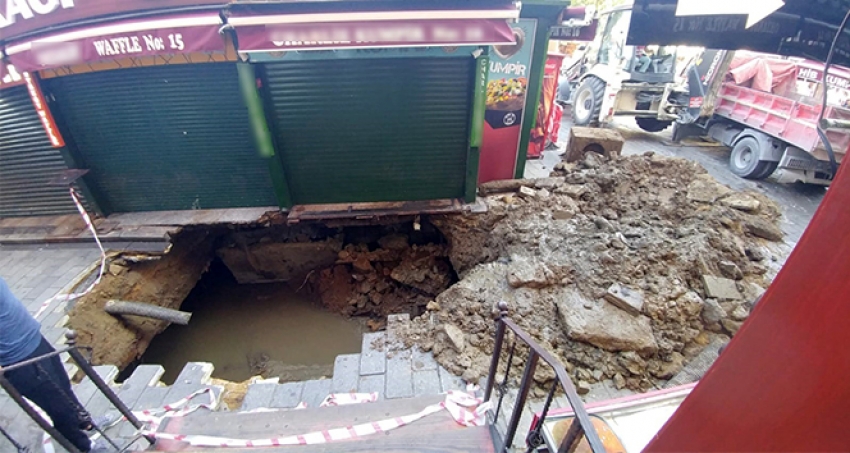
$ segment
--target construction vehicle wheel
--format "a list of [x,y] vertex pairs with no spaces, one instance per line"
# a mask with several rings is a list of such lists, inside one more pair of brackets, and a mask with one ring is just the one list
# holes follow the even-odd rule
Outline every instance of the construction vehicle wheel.
[[653,133],[662,131],[673,124],[673,121],[667,121],[659,120],[655,118],[643,118],[639,117],[634,119],[637,124],[642,130]]
[[596,77],[591,76],[586,78],[580,85],[574,95],[574,100],[572,108],[572,116],[574,125],[579,126],[591,126],[599,124],[599,120],[604,93],[606,85],[604,81]]
[[755,138],[749,137],[745,137],[735,144],[730,155],[729,165],[732,172],[741,177],[749,179],[762,179],[768,176],[775,170],[777,163],[763,160],[759,160],[760,154],[760,147],[759,143]]

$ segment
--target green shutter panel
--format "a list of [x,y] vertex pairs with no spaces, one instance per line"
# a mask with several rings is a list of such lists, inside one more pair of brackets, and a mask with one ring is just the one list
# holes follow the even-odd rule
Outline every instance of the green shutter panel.
[[437,58],[365,59],[280,62],[264,65],[278,152],[282,160],[294,202],[299,204],[423,200],[463,197],[469,136],[468,129],[474,59],[470,58]]
[[67,168],[61,149],[53,148],[32,103],[25,85],[0,90],[0,217],[6,217],[67,214],[77,212],[67,188],[47,185],[50,180],[60,175]]
[[48,79],[43,82],[55,99],[54,103],[76,148],[90,173],[85,178],[110,212],[204,209],[276,205],[266,162],[257,155],[250,133],[247,111],[241,98],[235,63],[210,64],[162,66],[105,71]]

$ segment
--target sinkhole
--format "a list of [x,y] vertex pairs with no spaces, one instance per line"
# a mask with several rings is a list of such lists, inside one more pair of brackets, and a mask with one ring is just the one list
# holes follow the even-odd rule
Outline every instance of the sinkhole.
[[[139,364],[160,364],[166,369],[162,381],[171,385],[187,362],[208,362],[214,364],[213,378],[240,383],[254,376],[279,379],[280,383],[331,377],[336,356],[360,352],[363,332],[382,329],[388,315],[397,313],[422,314],[427,304],[458,279],[448,259],[449,244],[439,230],[426,220],[377,225],[310,224],[263,226],[192,227],[174,237],[169,251],[160,255],[124,253],[113,256],[101,283],[71,309],[69,327],[78,331],[80,344],[92,346],[94,364],[114,364],[122,370],[117,380],[126,379]],[[184,326],[139,316],[107,314],[102,307],[110,300],[141,302],[192,313],[191,321]]]

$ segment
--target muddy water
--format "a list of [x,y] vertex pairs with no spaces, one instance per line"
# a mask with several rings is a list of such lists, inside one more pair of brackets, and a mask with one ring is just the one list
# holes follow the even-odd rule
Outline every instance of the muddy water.
[[166,371],[162,381],[171,384],[187,362],[196,361],[209,362],[215,365],[213,377],[234,381],[242,381],[260,373],[265,377],[281,377],[280,382],[312,379],[331,375],[335,357],[340,354],[359,353],[361,348],[362,323],[328,312],[283,284],[240,285],[213,268],[188,298],[181,308],[194,313],[189,326],[173,325],[154,339],[142,359],[142,363],[162,364]]

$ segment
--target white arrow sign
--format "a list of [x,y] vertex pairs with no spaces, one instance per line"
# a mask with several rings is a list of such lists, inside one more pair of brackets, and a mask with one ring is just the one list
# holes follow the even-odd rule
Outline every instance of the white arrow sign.
[[678,0],[676,16],[730,15],[747,15],[746,28],[749,28],[762,20],[779,9],[785,4],[783,0]]

